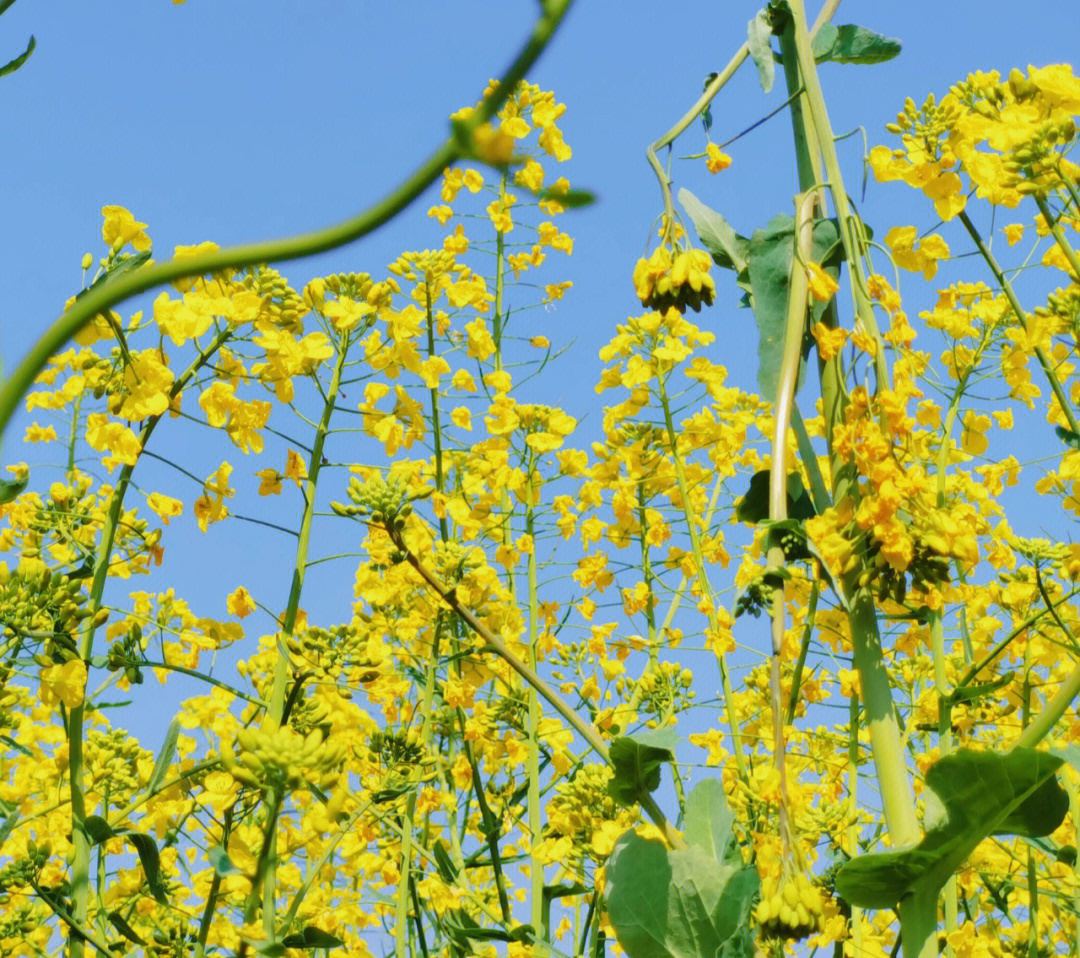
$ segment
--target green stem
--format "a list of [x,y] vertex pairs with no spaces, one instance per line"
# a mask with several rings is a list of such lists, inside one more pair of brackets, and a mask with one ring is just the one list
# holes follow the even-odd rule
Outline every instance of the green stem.
[[[715,596],[707,574],[705,561],[697,526],[697,517],[693,512],[687,480],[681,454],[678,449],[678,434],[675,428],[669,399],[666,388],[666,373],[658,368],[656,378],[662,407],[667,438],[691,545],[700,592],[705,605],[709,627],[716,637],[720,630],[715,608]],[[725,656],[717,651],[716,656],[720,673],[727,720],[732,737],[732,751],[738,773],[744,783],[749,783],[750,779],[743,752],[741,734],[734,708],[734,695],[731,685]]]
[[[950,754],[954,747],[952,734],[951,699],[947,679],[947,665],[945,653],[943,619],[941,609],[931,610],[929,626],[935,677],[935,686],[938,697],[938,732],[940,753],[944,756]],[[944,923],[946,935],[957,929],[957,890],[956,875],[952,874],[948,879],[943,890],[944,906]],[[946,945],[947,958],[954,958],[954,951],[951,945]]]
[[798,701],[804,667],[815,627],[816,611],[820,593],[820,580],[815,578],[812,584],[806,615],[806,620],[797,660],[794,668],[786,715],[786,723],[791,724],[794,719]]
[[[263,729],[270,730],[279,727],[284,712],[285,696],[291,665],[287,642],[293,635],[303,587],[315,508],[317,487],[323,461],[323,448],[340,389],[340,384],[349,346],[349,335],[347,331],[340,334],[335,364],[307,466],[307,478],[303,486],[304,510],[298,538],[289,597],[280,632],[277,639],[278,644],[268,708],[264,714]],[[270,794],[269,812],[265,826],[265,841],[259,869],[245,908],[245,921],[252,921],[262,882],[263,924],[267,940],[274,940],[276,874],[274,867],[264,867],[263,856],[268,864],[276,861],[277,817],[285,796],[275,787]]]
[[[529,684],[527,693],[528,735],[527,771],[528,779],[527,809],[530,837],[530,850],[531,920],[536,936],[536,952],[542,956],[548,952],[543,943],[549,938],[549,930],[544,920],[543,895],[545,878],[543,865],[537,860],[536,851],[542,837],[542,816],[540,802],[539,738],[540,707],[536,686]],[[538,605],[537,568],[535,540],[528,553],[527,576],[528,602],[528,648],[529,666],[535,672],[538,666],[537,651],[539,610]],[[535,455],[530,455],[527,464],[525,522],[525,532],[532,539],[534,535],[534,497]]]
[[[1029,317],[1023,309],[1011,284],[966,212],[962,211],[958,217],[994,276],[995,280],[1005,294],[1021,328],[1026,332],[1029,324]],[[1036,346],[1034,352],[1061,410],[1074,434],[1080,434],[1080,426],[1063,387],[1056,374],[1049,356],[1041,346]]]
[[59,351],[85,324],[137,294],[176,280],[267,263],[303,258],[341,246],[373,231],[412,203],[440,176],[445,168],[469,152],[472,131],[492,118],[542,53],[574,0],[548,0],[519,54],[504,73],[494,91],[484,99],[459,130],[461,135],[451,135],[391,194],[362,213],[326,229],[272,241],[232,247],[184,259],[166,261],[119,276],[85,292],[43,334],[13,372],[0,383],[0,435],[5,430],[19,402],[52,355]]
[[1074,282],[1080,282],[1080,259],[1075,250],[1068,241],[1060,225],[1059,217],[1055,216],[1044,198],[1036,194],[1034,198],[1055,241],[1065,256],[1072,269],[1072,278]]
[[[88,916],[90,848],[84,824],[86,816],[83,750],[84,701],[70,711],[68,719],[69,765],[68,769],[71,800],[73,858],[71,866],[71,894],[73,918],[80,926],[85,925]],[[88,601],[92,613],[80,637],[79,656],[85,663],[91,659],[95,630],[93,623],[96,614],[101,608],[114,542],[123,511],[123,502],[131,481],[134,464],[124,465],[110,500],[109,507],[102,529]],[[170,390],[170,402],[180,393],[209,359],[233,333],[227,329],[219,333],[207,348],[201,352],[183,374],[175,380]],[[149,418],[138,437],[140,450],[145,447],[161,418],[160,414]],[[83,958],[83,940],[77,933],[69,937],[69,958]]]

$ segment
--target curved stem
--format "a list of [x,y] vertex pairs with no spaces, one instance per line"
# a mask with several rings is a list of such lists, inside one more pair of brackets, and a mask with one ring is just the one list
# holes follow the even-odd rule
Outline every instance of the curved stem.
[[49,359],[88,322],[136,294],[176,280],[266,263],[302,258],[342,246],[369,233],[403,210],[440,176],[445,167],[467,153],[472,131],[491,118],[540,56],[574,0],[548,0],[521,52],[502,76],[498,85],[454,135],[445,140],[407,179],[388,196],[360,214],[328,228],[283,239],[232,247],[180,260],[175,259],[136,270],[87,291],[48,328],[8,378],[0,384],[0,436],[4,432],[18,404]]

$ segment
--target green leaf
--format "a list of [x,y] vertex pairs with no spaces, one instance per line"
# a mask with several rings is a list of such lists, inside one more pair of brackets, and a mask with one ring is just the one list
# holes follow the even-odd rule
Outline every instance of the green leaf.
[[1016,673],[1009,671],[992,682],[955,688],[948,698],[951,704],[969,701],[985,696],[1011,683]]
[[589,190],[570,190],[562,191],[545,188],[536,193],[538,200],[549,200],[557,202],[565,208],[571,209],[584,207],[590,205],[596,201],[596,195]]
[[[749,489],[736,506],[736,515],[739,521],[756,524],[769,519],[769,486],[771,479],[771,469],[757,471],[751,479]],[[789,519],[804,520],[813,517],[816,513],[812,500],[798,473],[789,473],[787,477],[787,513]]]
[[100,844],[111,838],[116,837],[117,834],[103,817],[92,815],[86,817],[83,822],[83,827],[91,845],[95,845]]
[[937,797],[937,814],[928,817],[926,834],[916,846],[859,856],[846,863],[837,873],[836,892],[852,905],[869,908],[891,908],[907,895],[919,891],[937,893],[986,836],[1010,834],[1033,838],[1050,834],[1062,823],[1069,806],[1068,796],[1054,777],[1064,758],[1029,748],[1015,748],[1006,753],[980,752],[963,749],[945,756],[928,769],[925,779],[926,788]]
[[762,8],[748,24],[748,51],[758,70],[762,88],[765,93],[771,92],[775,77],[775,66],[772,47],[772,27],[767,10]]
[[180,724],[179,719],[174,718],[167,729],[164,741],[157,757],[150,777],[147,784],[147,793],[153,795],[158,789],[166,773],[174,755],[180,730]]
[[217,875],[222,876],[237,874],[243,874],[243,870],[233,863],[225,848],[219,845],[215,845],[208,849],[207,854],[207,858]]
[[335,936],[316,927],[309,926],[304,928],[302,933],[291,934],[282,939],[281,944],[288,948],[312,949],[317,948],[334,948],[343,946],[345,942]]
[[31,34],[28,44],[23,53],[0,67],[0,76],[11,74],[17,70],[27,61],[34,51],[36,47],[36,38]]
[[695,195],[685,188],[681,188],[676,196],[692,221],[699,238],[719,266],[741,272],[747,267],[746,255],[750,241],[737,234],[721,215],[703,204]]
[[901,50],[900,40],[889,38],[865,28],[849,24],[837,27],[831,24],[825,24],[813,41],[813,51],[817,62],[832,62],[854,64],[874,64],[887,61],[897,56]]
[[701,849],[718,862],[723,863],[731,857],[740,857],[738,850],[732,848],[734,813],[728,808],[721,780],[713,778],[699,782],[687,796],[684,821],[684,832],[687,843]]
[[0,826],[0,843],[6,841],[18,823],[21,817],[17,808],[9,809],[5,809],[9,813]]
[[[711,129],[712,123],[711,102],[703,108],[700,114],[704,130],[707,137]],[[704,79],[703,92],[707,89],[712,82],[717,78],[718,74],[715,72],[709,72]]]
[[[764,230],[755,230],[749,242],[747,257],[747,277],[751,304],[759,331],[758,368],[758,383],[762,396],[771,400],[775,398],[783,354],[786,325],[786,312],[795,241],[794,231],[795,221],[791,216],[781,215],[772,219]],[[816,219],[813,226],[810,259],[818,263],[835,279],[838,275],[838,264],[844,253],[836,220]],[[810,323],[817,322],[828,304],[813,300],[810,311]]]
[[608,784],[608,793],[618,802],[628,806],[634,804],[657,788],[660,783],[661,765],[674,759],[673,751],[680,737],[670,728],[663,728],[629,736],[620,737],[613,740],[609,753],[614,771],[613,777]]
[[145,945],[146,943],[118,911],[114,911],[108,914],[108,919],[113,926],[127,939],[137,944]]
[[1060,440],[1073,449],[1080,449],[1080,436],[1070,430],[1060,426],[1055,426],[1055,433]]
[[0,504],[4,504],[17,498],[25,489],[28,483],[28,476],[16,479],[0,479]]
[[1068,844],[1060,847],[1056,853],[1056,861],[1061,862],[1071,867],[1075,867],[1077,859],[1077,849],[1075,845]]
[[[620,944],[630,958],[712,958],[748,924],[749,912],[759,884],[756,868],[721,864],[712,855],[696,845],[677,851],[669,850],[658,840],[645,840],[630,830],[620,838],[606,866],[608,914]],[[733,957],[740,952],[728,949],[727,954]]]
[[458,877],[458,870],[449,855],[442,841],[436,840],[433,846],[433,855],[442,880],[448,884],[455,884]]
[[134,271],[149,261],[151,257],[151,250],[147,250],[124,256],[115,262],[113,266],[100,276],[89,286],[79,292],[76,296],[76,300],[86,295],[92,290],[112,281],[126,273]]
[[266,940],[256,941],[249,939],[243,939],[251,948],[266,958],[283,958],[287,952],[287,947],[283,942]]
[[168,901],[160,872],[160,860],[156,842],[146,834],[126,830],[122,833],[136,847],[147,881],[147,885],[153,897],[162,905],[167,905]]

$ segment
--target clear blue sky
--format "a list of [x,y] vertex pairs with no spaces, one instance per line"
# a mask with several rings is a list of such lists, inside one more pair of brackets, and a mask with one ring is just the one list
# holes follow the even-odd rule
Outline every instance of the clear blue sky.
[[[192,0],[179,7],[163,0],[20,0],[0,20],[0,62],[18,53],[33,32],[39,48],[22,71],[0,80],[0,211],[0,354],[9,369],[79,287],[82,252],[101,253],[101,206],[120,203],[148,225],[159,259],[176,245],[211,240],[224,245],[321,227],[356,212],[384,194],[446,134],[448,113],[476,99],[489,77],[498,75],[524,36],[538,5],[524,0],[398,0],[394,2]],[[577,242],[563,274],[575,287],[545,318],[554,343],[577,342],[557,381],[566,393],[546,397],[578,415],[598,405],[590,387],[600,369],[596,350],[637,306],[629,279],[633,263],[645,251],[661,201],[643,150],[692,103],[707,72],[721,68],[743,39],[759,0],[577,1],[559,35],[529,77],[569,105],[561,125],[575,155],[562,169],[575,186],[595,190],[600,202],[561,221]],[[866,126],[872,147],[907,95],[940,94],[968,72],[1067,61],[1076,56],[1076,8],[1059,0],[882,3],[845,0],[834,22],[856,22],[904,41],[900,58],[874,67],[828,65],[821,70],[835,130]],[[163,486],[190,504],[168,578],[193,602],[207,579],[214,583],[214,605],[199,614],[224,616],[224,594],[237,585],[264,586],[274,607],[283,605],[292,546],[253,529],[192,538],[190,488],[177,486]],[[784,114],[732,145],[733,168],[710,179],[700,163],[676,168],[676,177],[746,233],[789,208],[796,183]],[[353,269],[382,275],[399,251],[437,245],[442,234],[425,215],[435,190],[378,235],[283,270],[298,288],[312,276]],[[714,139],[724,140],[781,103],[782,83],[765,97],[749,63],[714,103]],[[752,318],[723,294],[705,319],[729,344],[736,383],[754,389]],[[879,232],[909,220],[898,204],[911,197],[903,187],[870,184],[865,217]],[[4,461],[32,458],[36,451],[20,444],[25,419],[16,420],[4,447]],[[849,182],[858,183],[861,140],[851,137],[840,146]],[[678,153],[698,152],[704,143],[698,126],[678,143]],[[319,581],[348,587],[352,569],[340,564]],[[221,447],[238,471],[257,468],[229,445]]]

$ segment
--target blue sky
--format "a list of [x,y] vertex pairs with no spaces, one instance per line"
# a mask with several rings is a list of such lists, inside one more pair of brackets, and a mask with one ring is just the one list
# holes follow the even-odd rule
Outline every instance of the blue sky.
[[[536,9],[535,2],[402,0],[392,3],[194,0],[177,7],[165,0],[20,0],[0,20],[0,61],[16,55],[33,32],[39,47],[24,69],[0,81],[0,167],[4,228],[0,241],[0,355],[9,369],[79,287],[82,253],[102,254],[100,208],[123,204],[148,225],[159,258],[177,245],[209,240],[225,245],[314,229],[344,218],[381,197],[447,133],[447,114],[474,100],[522,42]],[[600,418],[592,386],[601,367],[596,352],[637,305],[629,279],[634,261],[647,250],[661,201],[643,150],[692,104],[708,71],[721,69],[745,37],[757,0],[675,0],[667,4],[577,0],[562,30],[529,77],[569,105],[561,126],[575,156],[561,169],[574,185],[597,192],[599,203],[560,222],[577,243],[558,278],[575,282],[567,298],[535,320],[557,346],[575,341],[548,402]],[[904,41],[900,58],[874,67],[826,65],[821,72],[835,130],[866,126],[870,146],[887,139],[882,129],[908,97],[942,92],[968,72],[1067,61],[1075,55],[1075,16],[1058,0],[883,3],[845,0],[834,22],[857,23]],[[796,185],[785,114],[731,145],[732,169],[710,178],[701,163],[676,165],[676,177],[746,234],[789,207]],[[209,580],[218,598],[200,614],[224,616],[224,594],[239,584],[264,585],[284,601],[292,547],[253,528],[242,536],[176,537],[169,577],[192,601]],[[435,189],[386,229],[346,248],[281,268],[298,289],[312,276],[363,270],[380,277],[400,251],[439,244],[440,228],[423,214],[438,195]],[[764,96],[748,63],[713,105],[715,140],[727,139],[783,102],[782,84]],[[735,383],[753,390],[754,325],[724,292],[701,322],[722,336]],[[904,187],[871,183],[863,212],[879,233],[911,221],[901,204],[913,197]],[[839,147],[850,185],[861,178],[862,139],[853,136]],[[21,447],[23,417],[6,436],[5,462],[35,455]],[[676,154],[699,152],[705,143],[697,125],[677,145]],[[322,584],[349,587],[351,568],[327,566]],[[221,451],[239,470],[257,468],[226,445]],[[148,307],[151,295],[123,310]]]

